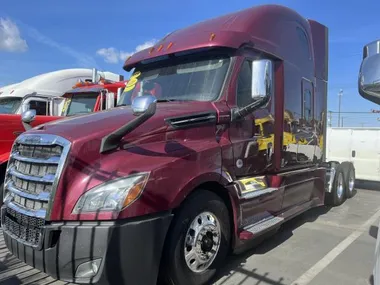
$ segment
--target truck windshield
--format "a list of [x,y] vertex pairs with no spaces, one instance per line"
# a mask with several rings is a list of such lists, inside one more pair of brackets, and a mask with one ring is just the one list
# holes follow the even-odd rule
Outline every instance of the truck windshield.
[[3,97],[5,98],[0,98],[0,114],[12,114],[16,113],[18,109],[21,104],[22,98],[16,97]]
[[71,95],[71,96],[67,98],[62,111],[62,116],[71,116],[79,114],[85,114],[93,112],[96,104],[97,99],[99,94],[97,93],[76,93]]
[[158,101],[211,101],[216,99],[219,95],[229,66],[230,58],[225,56],[214,56],[210,58],[195,59],[190,57],[180,60],[172,61],[168,64],[152,68],[139,69],[135,70],[121,96],[118,105],[130,105],[133,99],[137,96],[149,94],[156,96]]

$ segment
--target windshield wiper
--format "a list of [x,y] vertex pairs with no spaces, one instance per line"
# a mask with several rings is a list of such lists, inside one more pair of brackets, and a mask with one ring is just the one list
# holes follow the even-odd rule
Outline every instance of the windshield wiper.
[[180,101],[178,99],[157,99],[157,102],[167,102]]

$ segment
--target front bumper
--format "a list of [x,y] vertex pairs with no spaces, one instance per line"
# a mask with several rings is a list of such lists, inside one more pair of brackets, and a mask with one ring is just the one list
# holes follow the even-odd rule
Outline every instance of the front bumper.
[[[100,222],[75,222],[53,223],[43,228],[43,243],[41,251],[26,245],[14,238],[5,230],[3,232],[6,245],[11,252],[22,261],[60,280],[84,284],[113,284],[156,285],[163,245],[172,217],[168,212],[158,216],[126,221]],[[97,274],[91,277],[80,277],[76,276],[78,268],[85,269],[89,261],[96,261]]]

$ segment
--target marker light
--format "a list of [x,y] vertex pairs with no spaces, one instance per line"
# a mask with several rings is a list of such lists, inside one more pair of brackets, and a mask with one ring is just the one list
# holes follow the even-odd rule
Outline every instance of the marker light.
[[216,35],[213,33],[211,33],[209,40],[212,41],[213,41]]
[[173,46],[173,42],[170,42],[168,46],[167,45],[167,50],[171,48]]
[[161,50],[163,47],[162,43],[158,48],[157,51],[161,51]]

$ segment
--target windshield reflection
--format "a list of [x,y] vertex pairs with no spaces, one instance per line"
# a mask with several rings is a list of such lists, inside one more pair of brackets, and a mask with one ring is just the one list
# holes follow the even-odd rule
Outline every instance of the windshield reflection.
[[218,98],[230,63],[230,58],[225,56],[212,57],[214,58],[188,60],[190,59],[173,62],[164,66],[135,70],[121,96],[118,105],[131,105],[132,100],[137,96],[146,95],[153,95],[157,97],[158,102],[163,101],[212,101]]
[[22,98],[16,97],[7,97],[3,98],[0,98],[0,114],[12,114],[16,113],[21,104]]

